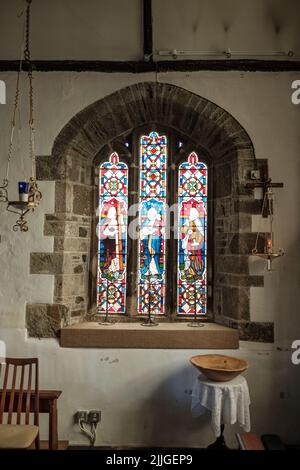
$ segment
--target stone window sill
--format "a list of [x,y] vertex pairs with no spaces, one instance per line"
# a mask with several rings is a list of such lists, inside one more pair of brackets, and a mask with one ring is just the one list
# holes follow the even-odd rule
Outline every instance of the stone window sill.
[[69,326],[61,329],[60,345],[63,347],[74,348],[129,348],[152,349],[238,349],[239,345],[238,332],[237,330],[212,323],[205,323],[203,328],[192,328],[182,323],[162,323],[155,327],[148,327],[142,326],[138,323],[117,323],[113,325],[107,326],[100,325],[96,322],[84,322]]

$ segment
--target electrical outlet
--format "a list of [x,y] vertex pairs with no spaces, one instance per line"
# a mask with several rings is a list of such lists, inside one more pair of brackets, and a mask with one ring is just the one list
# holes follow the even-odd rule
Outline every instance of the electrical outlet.
[[90,410],[88,414],[88,422],[96,424],[100,422],[101,418],[101,411],[99,410]]
[[81,421],[87,423],[88,421],[89,411],[85,410],[78,410],[75,414],[74,419],[76,423],[80,423],[78,422]]

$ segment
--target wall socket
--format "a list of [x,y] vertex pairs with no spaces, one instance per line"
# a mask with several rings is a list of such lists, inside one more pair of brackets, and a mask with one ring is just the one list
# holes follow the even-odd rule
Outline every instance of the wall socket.
[[101,418],[101,411],[99,410],[79,410],[74,414],[74,419],[75,423],[79,423],[79,421],[81,421],[85,423],[91,423],[96,424],[100,422]]
[[79,423],[79,421],[88,422],[88,417],[89,411],[87,410],[79,410],[75,413],[74,418],[75,423]]
[[88,416],[88,421],[89,423],[98,424],[100,422],[101,418],[101,411],[99,410],[90,410]]

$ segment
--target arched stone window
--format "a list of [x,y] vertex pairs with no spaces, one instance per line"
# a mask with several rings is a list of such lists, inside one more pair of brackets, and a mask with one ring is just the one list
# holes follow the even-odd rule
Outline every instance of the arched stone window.
[[[182,88],[166,83],[145,82],[131,85],[95,102],[76,114],[57,136],[50,156],[40,156],[37,160],[37,179],[55,181],[55,212],[45,216],[44,235],[54,237],[54,250],[49,253],[31,253],[30,272],[34,274],[54,274],[54,302],[47,304],[27,304],[26,321],[30,336],[52,336],[64,325],[68,325],[92,318],[96,311],[98,249],[97,245],[95,208],[98,203],[98,184],[95,180],[95,168],[107,160],[113,152],[117,152],[120,160],[128,166],[128,207],[138,202],[139,192],[134,183],[138,177],[139,166],[138,139],[152,131],[168,137],[168,154],[173,160],[169,160],[166,177],[168,197],[174,202],[178,189],[178,175],[179,165],[186,161],[191,152],[195,152],[201,162],[207,164],[209,175],[208,202],[207,250],[209,262],[207,266],[207,317],[215,322],[238,329],[241,338],[265,341],[273,341],[273,323],[251,321],[250,298],[252,288],[263,286],[264,276],[250,274],[249,259],[257,236],[252,231],[251,214],[260,214],[261,201],[256,200],[252,189],[247,188],[245,184],[250,177],[251,170],[259,168],[262,179],[268,177],[267,160],[256,159],[251,139],[245,129],[230,113],[211,101]],[[177,278],[176,240],[172,236],[166,246],[166,279],[168,304],[165,309],[166,319],[177,317]],[[138,315],[137,270],[137,240],[128,239],[127,281],[126,309],[133,317]],[[132,220],[132,215],[128,214],[128,225]],[[169,177],[170,172],[177,176]]]

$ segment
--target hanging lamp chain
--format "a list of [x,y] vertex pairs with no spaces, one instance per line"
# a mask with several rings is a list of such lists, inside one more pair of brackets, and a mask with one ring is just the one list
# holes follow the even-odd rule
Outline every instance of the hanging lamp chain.
[[34,120],[33,113],[34,115],[33,92],[33,78],[31,58],[30,47],[30,14],[31,0],[27,0],[26,15],[26,25],[25,40],[24,57],[24,61],[26,65],[28,70],[27,74],[29,83],[29,118],[30,140],[30,156],[32,164],[32,173],[31,178],[34,182],[36,178],[35,165],[35,159],[34,136],[35,131],[34,124]]
[[17,74],[16,89],[14,101],[13,115],[11,123],[11,128],[10,141],[9,145],[7,162],[6,173],[4,180],[3,179],[4,186],[8,186],[9,171],[10,163],[13,151],[13,141],[14,133],[16,125],[16,116],[18,108],[20,92],[20,86],[19,88],[20,80],[20,72],[19,70]]
[[[264,195],[261,212],[261,217],[263,217],[263,215],[266,211],[267,210],[268,211],[268,215],[270,218],[270,236],[272,243],[272,247],[273,245],[273,196],[273,192],[271,188],[268,188]],[[255,245],[253,250],[251,251],[254,253],[258,253],[258,243],[261,232],[259,231],[258,230],[256,237]]]
[[276,251],[274,248],[274,235],[273,231],[274,215],[274,202],[273,191],[270,185],[265,192],[263,200],[261,215],[262,215],[268,211],[268,215],[270,222],[270,232],[263,252],[259,252],[258,248],[258,244],[259,238],[261,232],[258,232],[256,238],[255,246],[252,251],[252,254],[261,258],[265,259],[267,263],[267,270],[270,272],[272,269],[272,264],[273,260],[284,255],[284,251],[281,247]]
[[[19,69],[17,74],[16,89],[13,110],[13,114],[11,122],[11,131],[7,162],[6,175],[3,180],[3,184],[0,188],[0,202],[7,203],[7,211],[17,214],[19,217],[12,229],[15,231],[20,230],[22,233],[28,231],[28,225],[25,216],[29,211],[33,211],[39,204],[42,197],[42,194],[38,187],[36,179],[36,163],[34,143],[34,134],[35,130],[34,126],[33,85],[33,74],[30,50],[30,8],[32,0],[26,0],[26,14],[24,19],[23,38]],[[13,140],[16,124],[16,120],[20,97],[20,79],[23,68],[22,63],[22,59],[26,66],[29,85],[29,129],[30,135],[29,152],[32,166],[31,173],[29,180],[29,187],[24,195],[20,190],[21,181],[19,184],[19,196],[22,198],[18,201],[10,201],[8,198],[8,183],[10,162],[13,154]],[[23,197],[25,194],[26,198]]]
[[[10,164],[13,152],[13,142],[16,123],[17,110],[18,110],[20,94],[20,79],[22,67],[22,61],[24,46],[24,30],[23,32],[23,40],[21,53],[19,69],[17,73],[16,85],[14,101],[13,112],[11,123],[10,142],[9,141],[8,155],[6,169],[5,177],[3,179],[3,185],[0,190],[0,202],[8,202],[7,186],[8,188],[9,174]],[[25,24],[24,27],[25,30]]]
[[7,162],[6,173],[5,177],[3,181],[4,186],[7,187],[8,185],[9,172],[11,157],[12,159],[13,147],[13,143],[14,133],[16,125],[16,120],[17,112],[19,104],[20,92],[20,78],[22,67],[22,58],[21,56],[19,69],[17,73],[16,86],[15,96],[14,99],[13,114],[11,122],[11,126],[10,141],[9,145]]

